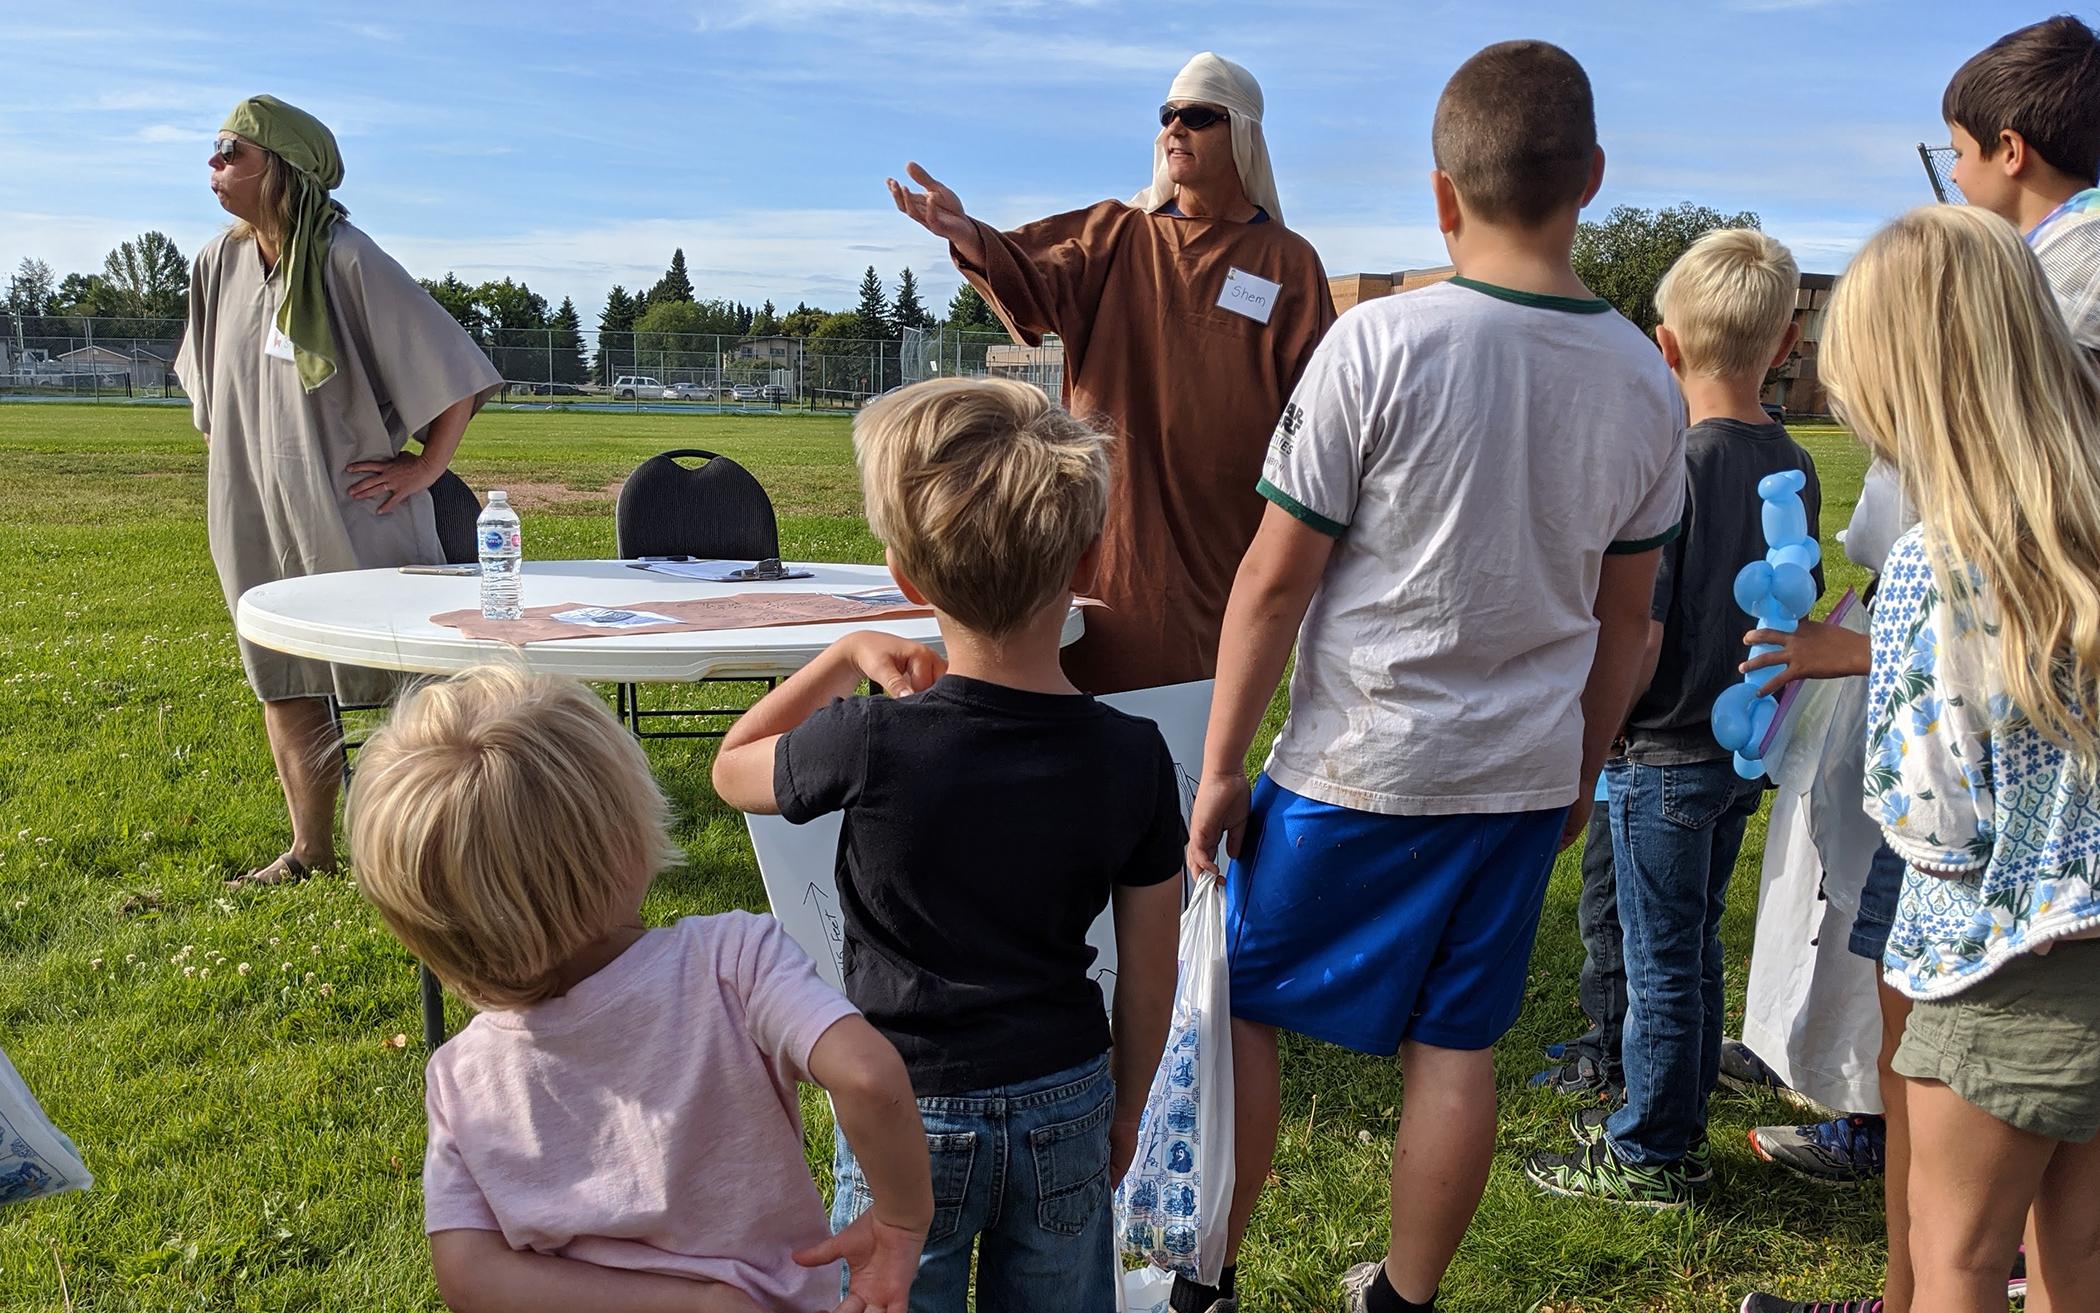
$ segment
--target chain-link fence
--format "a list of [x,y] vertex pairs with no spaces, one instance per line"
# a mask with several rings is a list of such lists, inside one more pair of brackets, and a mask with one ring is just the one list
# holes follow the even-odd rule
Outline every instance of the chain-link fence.
[[1953,180],[1952,171],[1957,154],[1952,147],[1930,147],[1920,142],[1917,149],[1936,200],[1944,203],[1965,204],[1965,197]]
[[[500,400],[594,402],[653,407],[856,409],[884,391],[925,378],[992,375],[1032,382],[1056,398],[1062,387],[1062,347],[1053,339],[1039,348],[1015,345],[1002,331],[905,330],[902,341],[779,336],[731,336],[654,333],[563,334],[555,329],[495,329],[473,334],[505,382]],[[172,368],[186,324],[180,320],[107,319],[0,314],[0,398],[150,399],[182,396]]]

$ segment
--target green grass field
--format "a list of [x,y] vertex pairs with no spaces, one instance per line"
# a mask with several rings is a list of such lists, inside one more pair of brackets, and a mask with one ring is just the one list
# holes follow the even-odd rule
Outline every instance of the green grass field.
[[[437,1308],[420,1228],[421,1068],[413,965],[343,878],[229,894],[221,880],[281,850],[282,804],[204,541],[204,448],[181,409],[43,405],[0,408],[0,952],[0,1043],[97,1173],[96,1189],[0,1214],[0,1310],[384,1310]],[[1523,1088],[1544,1044],[1577,1031],[1574,854],[1555,873],[1523,1018],[1502,1049],[1502,1150],[1480,1214],[1446,1284],[1443,1307],[1458,1312],[1729,1309],[1755,1284],[1803,1297],[1877,1289],[1882,1252],[1878,1191],[1819,1189],[1758,1165],[1742,1139],[1749,1125],[1792,1119],[1784,1104],[1722,1095],[1714,1107],[1718,1186],[1699,1208],[1661,1217],[1536,1195],[1517,1169],[1528,1149],[1563,1146],[1564,1103]],[[527,553],[540,558],[611,555],[613,486],[647,454],[689,444],[734,454],[772,490],[790,558],[877,561],[861,515],[844,420],[496,413],[475,422],[456,467],[476,488],[510,487],[525,504]],[[1248,1309],[1333,1309],[1339,1271],[1382,1250],[1391,1134],[1403,1093],[1395,1065],[1301,1042],[1287,1048],[1283,1145],[1240,1272]],[[690,862],[660,882],[645,912],[654,921],[764,903],[742,822],[708,792],[709,747],[652,745]],[[1823,472],[1825,531],[1847,520],[1865,459],[1841,432],[1803,431]],[[1741,1007],[1762,837],[1753,823],[1727,924],[1732,1007]],[[820,1098],[808,1097],[810,1142],[822,1168],[831,1136]],[[1833,593],[1860,579],[1834,550]]]

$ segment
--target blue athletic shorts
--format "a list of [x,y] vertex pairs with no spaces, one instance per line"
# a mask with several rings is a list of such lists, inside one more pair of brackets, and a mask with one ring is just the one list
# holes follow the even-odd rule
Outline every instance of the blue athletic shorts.
[[1515,1021],[1522,1005],[1532,947],[1566,809],[1495,815],[1391,816],[1325,804],[1296,795],[1263,775],[1256,783],[1240,856],[1227,873],[1226,937],[1231,959],[1231,1009],[1234,1016],[1317,1038],[1365,1053],[1390,1056],[1408,1039],[1450,1049],[1491,1047]]

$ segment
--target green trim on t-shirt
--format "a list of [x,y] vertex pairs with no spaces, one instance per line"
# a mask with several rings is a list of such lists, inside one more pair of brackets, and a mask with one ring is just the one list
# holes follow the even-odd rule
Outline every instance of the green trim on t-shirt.
[[1524,291],[1487,283],[1461,276],[1454,276],[1447,282],[1511,303],[1534,308],[1549,309],[1578,314],[1599,314],[1611,311],[1613,307],[1608,301],[1596,298],[1589,299],[1568,297]]
[[1330,537],[1340,537],[1346,529],[1345,525],[1313,511],[1264,478],[1258,481],[1257,490],[1261,495],[1297,519],[1319,532]]
[[1682,521],[1657,536],[1640,540],[1611,542],[1604,551],[1608,555],[1627,555],[1638,554],[1662,547],[1677,538],[1682,532]]

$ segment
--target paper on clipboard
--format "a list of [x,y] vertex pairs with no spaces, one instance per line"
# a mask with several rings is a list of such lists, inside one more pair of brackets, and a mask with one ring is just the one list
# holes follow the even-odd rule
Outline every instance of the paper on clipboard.
[[[1829,733],[1834,708],[1845,681],[1841,679],[1803,680],[1792,681],[1779,695],[1777,712],[1757,752],[1772,780],[1783,787],[1807,787],[1793,778],[1803,771],[1812,772]],[[1858,633],[1868,632],[1868,612],[1849,588],[1823,622]]]

